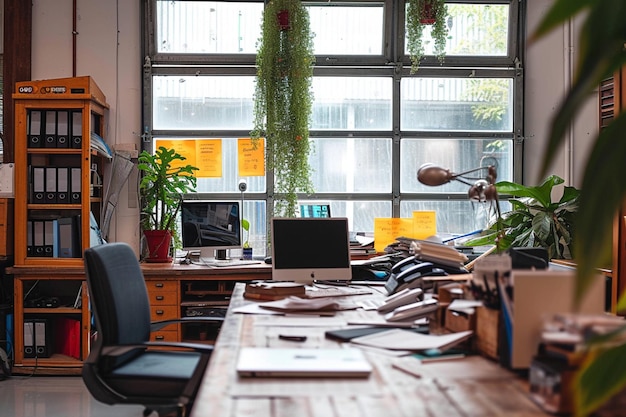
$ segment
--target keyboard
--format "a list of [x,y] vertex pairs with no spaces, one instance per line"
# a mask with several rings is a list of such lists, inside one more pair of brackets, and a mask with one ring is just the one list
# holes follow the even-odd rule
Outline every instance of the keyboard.
[[371,294],[373,291],[366,289],[362,289],[347,287],[338,287],[322,288],[314,287],[314,289],[307,288],[306,293],[306,298],[313,298],[332,297],[345,296],[358,295]]
[[254,264],[260,265],[263,261],[255,260],[246,260],[236,259],[224,260],[206,259],[200,258],[199,263],[202,265],[213,267],[230,267],[248,265],[256,265]]

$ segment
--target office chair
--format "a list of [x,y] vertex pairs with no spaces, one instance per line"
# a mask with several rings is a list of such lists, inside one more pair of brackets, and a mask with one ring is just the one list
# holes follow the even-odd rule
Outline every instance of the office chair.
[[210,345],[186,343],[150,342],[150,332],[178,322],[224,321],[218,317],[195,317],[151,323],[149,299],[142,272],[134,251],[126,243],[109,243],[90,248],[85,251],[84,261],[91,306],[95,319],[95,334],[89,355],[82,368],[82,378],[88,390],[95,399],[106,404],[142,404],[145,408],[143,414],[148,417],[154,410],[159,415],[174,413],[183,417],[190,409],[213,349]]

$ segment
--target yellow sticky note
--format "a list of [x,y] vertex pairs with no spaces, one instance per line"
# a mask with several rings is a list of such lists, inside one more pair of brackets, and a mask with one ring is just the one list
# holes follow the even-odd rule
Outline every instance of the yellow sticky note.
[[240,177],[251,176],[265,176],[265,165],[264,142],[263,138],[258,139],[256,146],[253,145],[252,139],[248,138],[238,138],[238,169]]
[[425,239],[429,237],[433,236],[437,234],[436,220],[436,211],[413,211],[413,230],[411,236],[416,239]]
[[376,252],[384,252],[385,247],[390,244],[395,242],[397,237],[408,236],[413,232],[413,219],[409,218],[374,218],[374,241]]

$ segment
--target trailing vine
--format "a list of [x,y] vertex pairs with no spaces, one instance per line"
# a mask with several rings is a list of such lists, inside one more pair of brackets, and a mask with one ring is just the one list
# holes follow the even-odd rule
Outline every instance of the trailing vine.
[[447,20],[448,14],[447,6],[444,0],[407,0],[406,18],[407,26],[406,30],[407,34],[407,47],[411,61],[411,74],[414,74],[418,70],[425,53],[425,49],[423,37],[423,33],[425,25],[432,25],[431,34],[434,41],[434,53],[440,63],[443,63],[445,56],[445,50],[448,34]]
[[296,213],[298,192],[310,193],[313,189],[310,174],[311,168],[308,160],[311,149],[309,138],[309,126],[312,104],[311,82],[315,57],[313,51],[313,37],[310,31],[308,12],[299,0],[271,0],[265,7],[262,25],[262,34],[257,44],[257,71],[254,100],[254,126],[251,134],[255,147],[261,137],[265,137],[266,145],[266,168],[274,174],[275,196],[275,211],[279,216],[294,217]]

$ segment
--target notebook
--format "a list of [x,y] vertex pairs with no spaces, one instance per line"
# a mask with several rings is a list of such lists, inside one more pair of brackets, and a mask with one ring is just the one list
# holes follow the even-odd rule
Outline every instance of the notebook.
[[356,348],[315,349],[301,348],[281,348],[245,347],[240,350],[236,369],[239,376],[246,377],[344,377],[354,378],[370,376],[372,368],[360,349]]

